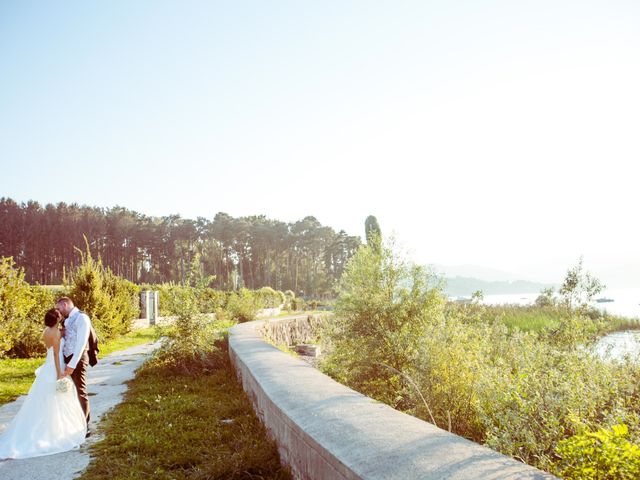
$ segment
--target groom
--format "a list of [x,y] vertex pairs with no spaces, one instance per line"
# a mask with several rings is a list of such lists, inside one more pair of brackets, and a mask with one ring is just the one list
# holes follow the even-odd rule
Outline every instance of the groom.
[[87,381],[86,374],[89,361],[88,352],[88,342],[91,326],[90,318],[86,314],[75,307],[71,299],[67,297],[60,297],[56,303],[56,309],[61,313],[65,320],[63,322],[63,336],[65,340],[63,348],[64,361],[66,365],[64,375],[70,375],[77,389],[79,399],[81,407],[85,415],[87,424],[87,438],[90,434],[89,428],[90,412],[90,408],[87,390]]

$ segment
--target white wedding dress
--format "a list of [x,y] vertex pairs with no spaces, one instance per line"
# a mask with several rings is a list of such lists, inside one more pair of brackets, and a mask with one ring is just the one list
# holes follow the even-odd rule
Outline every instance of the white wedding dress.
[[[56,374],[53,347],[49,347],[45,363],[35,371],[36,378],[19,411],[7,428],[0,436],[0,459],[16,459],[34,457],[58,453],[76,448],[85,441],[86,421],[79,402],[75,385],[69,391],[62,393],[56,391]],[[62,338],[60,349],[60,365],[63,370],[65,365],[62,357]]]

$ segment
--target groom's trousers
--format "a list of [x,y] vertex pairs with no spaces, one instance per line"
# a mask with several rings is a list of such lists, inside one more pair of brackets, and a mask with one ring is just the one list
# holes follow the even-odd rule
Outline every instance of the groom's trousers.
[[[89,361],[88,352],[86,349],[82,355],[81,359],[77,363],[76,367],[71,375],[71,377],[76,387],[81,407],[85,415],[88,429],[90,417],[90,407],[87,389],[87,368]],[[65,364],[69,362],[74,355],[66,356],[64,358]]]

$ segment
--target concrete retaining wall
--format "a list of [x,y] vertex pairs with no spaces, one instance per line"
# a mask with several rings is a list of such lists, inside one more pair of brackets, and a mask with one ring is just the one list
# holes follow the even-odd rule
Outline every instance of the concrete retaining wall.
[[[255,321],[237,325],[230,330],[230,355],[238,376],[258,415],[276,442],[283,462],[290,465],[295,477],[302,479],[395,479],[399,480],[420,479],[549,479],[554,477],[486,448],[440,429],[428,423],[397,411],[336,382],[304,362],[282,352],[262,339],[259,332],[265,322]],[[270,320],[288,322],[292,319]]]
[[279,346],[284,345],[288,346],[310,342],[316,342],[319,336],[320,328],[330,314],[326,313],[324,314],[295,315],[278,319],[271,319],[265,320],[263,325],[258,329],[258,333],[264,338]]

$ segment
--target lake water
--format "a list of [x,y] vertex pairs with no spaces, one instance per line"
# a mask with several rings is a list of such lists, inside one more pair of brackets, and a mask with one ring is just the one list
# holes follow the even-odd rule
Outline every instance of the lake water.
[[[621,332],[615,332],[600,339],[595,346],[596,353],[603,358],[614,359],[623,359],[626,355],[640,360],[640,330],[630,330]],[[601,293],[597,298],[610,298],[614,302],[598,303],[593,301],[592,305],[611,314],[640,319],[640,288],[621,288],[617,289],[609,289]],[[484,298],[483,303],[489,305],[511,304],[530,305],[534,303],[539,293],[530,293],[528,294],[488,295]]]
[[615,332],[600,339],[595,346],[595,352],[602,358],[620,360],[628,356],[637,361],[640,359],[640,330],[628,330],[630,331]]

